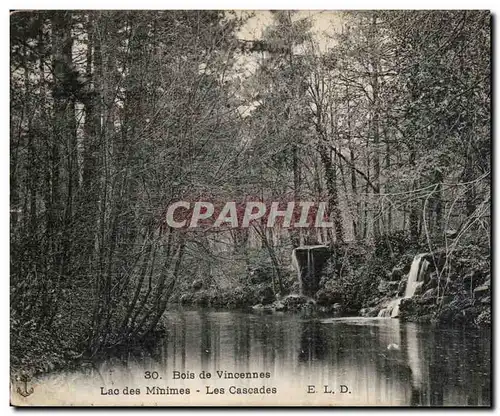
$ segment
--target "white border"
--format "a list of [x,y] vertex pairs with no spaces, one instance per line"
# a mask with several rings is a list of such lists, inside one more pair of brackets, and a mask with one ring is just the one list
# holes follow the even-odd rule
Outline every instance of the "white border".
[[[48,1],[20,0],[18,1],[7,1],[3,12],[0,16],[1,52],[2,63],[0,67],[4,81],[0,84],[1,92],[1,125],[4,139],[0,141],[0,247],[0,256],[1,276],[5,282],[0,292],[0,304],[2,308],[2,315],[0,331],[1,336],[0,391],[0,409],[5,410],[10,414],[14,412],[14,408],[8,408],[9,396],[9,290],[8,284],[9,270],[9,143],[9,16],[9,9],[94,9],[98,8],[111,9],[250,9],[256,10],[281,9],[405,9],[490,9],[495,15],[498,10],[498,2],[478,0],[472,2],[458,1],[436,1],[424,0],[417,2],[404,2],[396,0],[386,0],[374,2],[358,0],[339,0],[335,1],[317,0],[299,1],[295,0],[281,1],[246,0],[234,1],[222,0],[214,1],[186,0],[174,4],[160,1],[144,0],[137,2],[126,0],[95,0],[64,2],[54,0]],[[498,61],[494,66],[495,78],[493,95],[498,98]],[[497,406],[499,398],[498,380],[495,376],[494,384],[495,390],[491,395]],[[498,103],[495,104],[493,117],[495,121],[493,139],[496,135],[498,118]],[[493,41],[494,49],[493,56],[498,56],[497,28],[493,31],[494,37]],[[259,410],[259,414],[263,415],[288,412],[288,410]],[[498,287],[500,282],[494,283],[496,304],[493,311],[498,310]],[[163,409],[170,414],[186,414],[192,411]],[[494,160],[499,161],[499,147],[497,144],[494,148]],[[495,313],[494,320],[495,335],[499,330],[499,321]],[[148,409],[129,410],[135,414],[144,414]],[[98,414],[105,414],[113,409],[93,410]],[[372,410],[356,410],[356,414],[370,414]],[[72,409],[59,410],[57,414],[68,414]],[[498,221],[494,220],[494,231],[498,234]],[[467,414],[484,413],[479,410],[469,410]],[[496,370],[498,358],[495,358],[494,376],[498,374]],[[405,413],[409,410],[395,410],[395,414]],[[498,210],[499,202],[495,197],[494,205]],[[498,249],[494,244],[494,259]],[[342,411],[341,409],[332,409],[332,413]],[[40,412],[53,412],[51,408]],[[426,412],[438,413],[437,409]],[[494,194],[498,197],[498,188]],[[494,186],[499,181],[493,181]],[[298,413],[307,412],[302,410]]]

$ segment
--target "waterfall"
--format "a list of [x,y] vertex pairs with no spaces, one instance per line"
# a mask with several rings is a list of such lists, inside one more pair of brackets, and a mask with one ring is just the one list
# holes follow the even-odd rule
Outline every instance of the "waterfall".
[[394,318],[399,316],[399,307],[400,303],[403,298],[412,298],[414,295],[417,288],[423,284],[423,278],[430,263],[423,257],[428,253],[422,253],[415,256],[410,269],[404,295],[405,296],[394,299],[384,308],[378,313],[377,317],[392,317]]
[[308,297],[313,298],[319,288],[320,278],[320,274],[326,262],[331,256],[331,252],[327,245],[311,245],[309,246],[301,246],[294,249],[292,253],[292,267],[296,270],[300,287],[300,294]]
[[307,272],[306,270],[307,276],[307,280],[308,278],[309,280],[313,273],[312,268],[311,250],[308,250],[307,253]]
[[297,272],[297,274],[299,282],[300,284],[301,278],[301,272],[299,264],[296,253],[296,250],[293,250],[292,253],[291,261],[292,269]]
[[415,256],[411,266],[405,291],[404,298],[412,298],[418,286],[418,283],[422,281],[421,277],[424,275],[430,263],[426,260],[421,261],[426,254],[427,253],[423,253]]
[[[303,285],[302,272],[297,253],[296,249],[295,248],[292,252],[292,266],[295,271],[296,271],[300,289],[300,293],[304,292],[303,291]],[[309,252],[308,255],[307,261],[309,264]]]

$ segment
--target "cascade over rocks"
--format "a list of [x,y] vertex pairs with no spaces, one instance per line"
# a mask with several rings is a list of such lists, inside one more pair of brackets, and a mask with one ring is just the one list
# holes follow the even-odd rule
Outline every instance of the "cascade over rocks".
[[[411,299],[416,293],[418,294],[422,292],[422,288],[424,284],[427,269],[430,264],[428,260],[426,259],[427,253],[425,253],[416,255],[411,265],[406,284],[403,298],[397,298],[390,301],[387,306],[380,310],[378,317],[392,317],[394,318],[399,317],[400,305],[403,300]],[[402,289],[398,285],[398,293]]]
[[[356,315],[364,317],[397,318],[408,321],[421,322],[435,322],[439,324],[486,325],[490,322],[491,280],[488,271],[488,260],[478,264],[469,259],[467,263],[462,251],[455,257],[446,259],[442,252],[436,251],[432,254],[422,253],[412,256],[404,252],[395,267],[393,259],[367,258],[358,255],[363,250],[350,247],[335,248],[335,258],[332,248],[324,245],[301,246],[293,251],[292,259],[297,278],[295,283],[288,286],[292,290],[291,294],[276,298],[267,287],[256,292],[256,305],[252,309],[262,312],[298,312],[310,314],[324,313],[336,316],[345,316]],[[351,300],[361,291],[368,290],[367,294],[362,294],[362,308],[354,307]],[[365,286],[352,286],[350,278],[365,279]],[[385,272],[384,267],[386,263],[390,264],[389,272]]]

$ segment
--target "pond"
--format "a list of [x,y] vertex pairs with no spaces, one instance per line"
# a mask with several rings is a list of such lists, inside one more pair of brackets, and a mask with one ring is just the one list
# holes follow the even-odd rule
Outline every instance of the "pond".
[[48,395],[53,402],[62,404],[69,399],[78,404],[138,404],[185,405],[195,404],[254,405],[301,405],[444,406],[488,406],[491,399],[490,352],[490,333],[482,331],[441,329],[385,318],[349,318],[309,319],[295,314],[256,314],[244,312],[221,312],[205,310],[183,311],[170,311],[165,317],[168,332],[160,343],[140,354],[115,356],[77,371],[62,372],[46,375],[35,381],[35,395],[39,399]]

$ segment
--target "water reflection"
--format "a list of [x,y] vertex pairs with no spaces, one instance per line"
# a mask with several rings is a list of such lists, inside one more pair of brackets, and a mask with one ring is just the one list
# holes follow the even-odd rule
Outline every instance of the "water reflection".
[[298,360],[301,362],[309,362],[313,360],[323,360],[327,351],[327,347],[326,334],[323,333],[325,326],[316,321],[302,323],[299,352],[298,353]]
[[[75,397],[75,391],[79,392],[78,398],[88,394],[91,404],[106,403],[107,398],[95,397],[97,384],[108,386],[135,386],[144,388],[144,371],[157,370],[172,385],[172,371],[199,373],[202,369],[215,375],[217,371],[244,372],[271,372],[271,378],[267,380],[237,380],[239,386],[276,385],[280,394],[273,396],[243,396],[227,395],[219,399],[228,404],[280,404],[446,406],[485,406],[490,404],[490,335],[474,331],[440,330],[409,323],[400,323],[398,319],[368,318],[353,318],[316,320],[288,314],[262,315],[234,312],[178,311],[169,313],[165,318],[168,330],[164,340],[151,351],[145,351],[140,355],[129,353],[97,363],[89,370],[43,376],[39,383],[47,391],[55,388],[60,396],[66,388]],[[213,397],[203,396],[206,385],[229,388],[236,380],[196,380],[200,385],[200,395],[189,399],[199,404],[214,404]],[[186,404],[186,397],[158,397],[158,404]],[[192,380],[176,380],[175,385],[195,388]],[[309,385],[314,385],[318,393],[309,395],[305,394]],[[350,393],[338,394],[340,385],[348,386]],[[324,393],[325,387],[337,391],[336,395]],[[127,404],[128,397],[121,397],[122,404]]]
[[[366,319],[362,318],[319,320],[305,320],[289,315],[250,315],[243,313],[219,312],[179,312],[168,317],[169,334],[165,342],[167,349],[161,349],[160,358],[166,367],[177,367],[176,355],[183,354],[183,363],[188,362],[190,367],[199,367],[210,372],[222,367],[235,371],[269,370],[277,380],[284,379],[301,386],[311,383],[319,386],[344,384],[352,386],[353,391],[368,404],[386,404],[419,406],[490,405],[490,355],[489,334],[468,331],[435,329],[411,323],[401,323],[395,319]],[[184,330],[182,339],[177,335]]]

